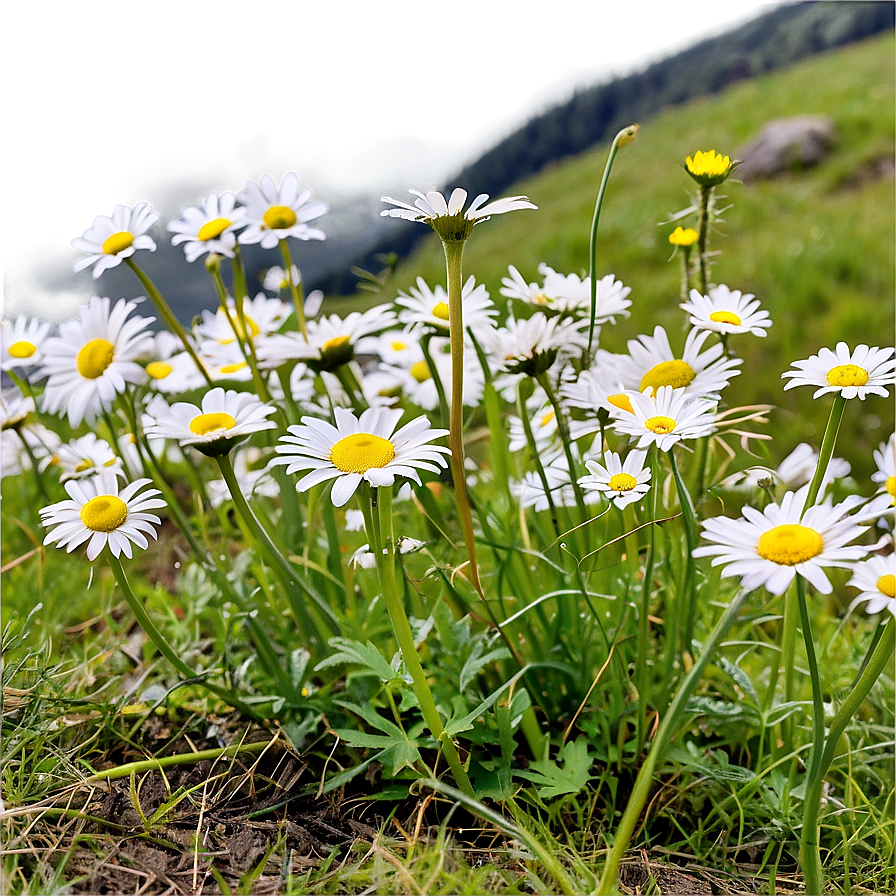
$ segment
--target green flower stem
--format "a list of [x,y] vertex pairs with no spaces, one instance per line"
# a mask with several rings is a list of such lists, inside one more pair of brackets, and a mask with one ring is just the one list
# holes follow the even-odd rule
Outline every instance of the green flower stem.
[[449,428],[450,465],[454,484],[455,498],[470,566],[470,580],[484,602],[485,598],[479,575],[471,508],[467,491],[463,426],[464,336],[462,294],[462,269],[463,241],[442,239],[446,261],[449,308],[449,330],[452,366],[452,389]]
[[616,832],[612,847],[608,855],[596,893],[607,894],[616,891],[619,865],[630,843],[635,827],[647,801],[653,784],[654,772],[665,751],[667,745],[685,711],[687,702],[700,680],[717,647],[735,620],[750,592],[742,590],[737,593],[708,637],[701,653],[683,682],[664,716],[645,760],[639,772],[625,810]]
[[[394,551],[395,547],[392,516],[392,486],[377,488],[376,498],[379,509],[379,533],[371,524],[368,534],[375,557],[384,599],[404,661],[412,680],[413,688],[426,724],[436,741],[442,748],[456,783],[463,793],[473,798],[474,793],[468,777],[452,739],[445,735],[444,728],[417,651],[409,621],[397,588]],[[364,512],[370,517],[374,516],[372,507]]]
[[691,247],[689,246],[680,247],[681,266],[680,289],[680,296],[681,302],[685,303],[689,300],[690,290],[690,271],[691,265],[690,261]]
[[[637,743],[636,756],[640,756],[646,741],[646,719],[649,700],[649,670],[647,664],[649,641],[649,612],[652,594],[652,583],[656,544],[656,525],[651,523],[648,534],[648,546],[642,587],[641,602],[638,614],[638,649],[636,657],[634,675],[635,684],[638,694]],[[656,446],[650,446],[649,462],[653,472],[652,477],[650,520],[657,520],[658,467]],[[667,653],[674,653],[674,646],[670,642],[667,631]],[[667,619],[675,615],[666,611]]]
[[584,366],[588,366],[591,359],[596,321],[597,293],[596,272],[596,248],[597,236],[603,201],[613,163],[620,147],[632,141],[637,131],[637,125],[631,125],[617,132],[612,143],[599,188],[595,204],[591,228],[589,247],[590,311],[588,343],[584,359]]
[[814,475],[811,481],[802,512],[803,514],[816,503],[826,471],[834,451],[839,430],[845,410],[847,399],[843,397],[842,393],[837,393],[833,402],[826,427]]
[[[332,609],[322,597],[316,594],[288,560],[280,551],[260,523],[243,495],[228,454],[214,457],[230,492],[235,508],[249,526],[261,549],[265,551],[283,578],[294,583],[309,597],[317,603],[322,612],[323,618],[333,634],[339,634],[339,623]],[[326,643],[314,619],[303,601],[294,601],[294,608],[298,613],[297,622],[316,635],[319,644]]]
[[128,580],[120,560],[109,552],[107,558],[117,582],[123,593],[128,604],[138,623],[156,647],[161,655],[186,679],[195,681],[239,711],[244,715],[257,721],[261,720],[258,714],[229,691],[205,680],[204,675],[196,672],[187,666],[158,629],[133,591]]
[[550,512],[552,523],[557,539],[562,538],[562,532],[559,523],[557,510],[555,506],[540,454],[535,441],[525,400],[523,396],[523,386],[526,381],[523,377],[519,379],[517,389],[517,411],[520,417],[527,443],[531,451],[536,470],[543,487]]
[[[882,635],[873,648],[861,674],[844,701],[831,723],[823,753],[815,766],[813,775],[807,777],[800,845],[800,859],[804,874],[807,893],[823,893],[823,877],[819,851],[818,820],[824,778],[834,759],[838,741],[870,691],[882,671],[891,666],[896,636],[896,620],[890,617],[883,629]],[[816,751],[813,746],[813,760]]]
[[17,425],[13,427],[15,432],[22,444],[29,459],[38,489],[44,501],[49,503],[51,500],[45,485],[38,461],[31,446],[21,431],[21,427]]
[[631,585],[635,584],[640,567],[639,544],[634,518],[634,509],[630,503],[619,510],[622,527],[624,547],[629,568]]
[[707,251],[710,222],[710,209],[713,187],[709,186],[700,186],[700,200],[698,210],[698,239],[697,243],[698,255],[697,261],[698,267],[699,287],[702,294],[707,295],[708,289]]
[[193,360],[197,368],[210,387],[214,385],[210,376],[195,350],[189,337],[158,289],[141,268],[130,257],[123,260],[130,267],[141,283],[158,310],[169,329],[179,337],[186,350]]
[[239,243],[237,242],[234,247],[234,255],[231,262],[231,267],[233,278],[233,291],[235,299],[248,298],[248,288],[244,262]]
[[333,371],[339,382],[349,399],[356,415],[360,415],[365,409],[366,405],[363,399],[363,394],[357,379],[348,364],[342,364]]
[[420,339],[420,346],[436,389],[438,398],[440,414],[440,420],[443,427],[448,427],[450,413],[447,399],[441,377],[432,357],[429,346],[433,334],[427,333]]
[[281,239],[279,245],[280,250],[284,265],[290,293],[296,313],[296,317],[299,329],[303,336],[307,339],[307,328],[304,310],[304,299],[303,288],[301,284],[301,277],[297,278],[300,282],[294,283],[292,271],[293,265],[290,248],[286,239]]
[[696,613],[696,592],[694,586],[695,559],[692,554],[698,543],[698,533],[696,515],[692,501],[676,463],[673,450],[667,452],[685,524],[686,550],[682,579],[677,599],[684,602],[684,627],[682,632],[681,647],[682,656],[690,652]]

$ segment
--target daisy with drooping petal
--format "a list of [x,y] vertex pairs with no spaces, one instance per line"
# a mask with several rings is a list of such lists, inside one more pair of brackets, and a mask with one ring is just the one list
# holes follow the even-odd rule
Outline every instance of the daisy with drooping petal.
[[57,448],[55,453],[60,475],[60,481],[64,482],[70,479],[85,479],[109,471],[125,479],[121,458],[113,450],[109,443],[99,438],[92,432],[61,445]]
[[0,338],[0,369],[8,370],[40,364],[42,360],[42,346],[51,329],[51,323],[21,315],[13,322],[3,320]]
[[[760,466],[751,467],[733,474],[719,484],[724,487],[749,489],[756,488],[764,481],[778,482],[787,490],[796,490],[809,483],[814,475],[818,460],[818,454],[808,443],[801,443],[782,461],[776,471]],[[820,492],[823,494],[827,486],[850,474],[851,465],[841,458],[832,457],[825,472]]]
[[680,440],[698,438],[715,432],[714,415],[716,403],[709,399],[688,395],[684,390],[662,385],[653,397],[648,386],[642,393],[630,392],[631,412],[618,408],[614,409],[612,425],[617,432],[638,438],[637,448],[644,449],[655,443],[661,451],[667,451]]
[[892,434],[886,443],[881,443],[878,449],[873,452],[873,457],[877,467],[876,472],[870,477],[873,482],[880,483],[883,490],[890,495],[891,501],[896,502],[896,435]]
[[34,399],[30,396],[23,396],[16,387],[5,389],[0,394],[0,430],[14,429],[20,427],[31,413],[36,410]]
[[650,490],[651,468],[643,466],[648,452],[635,450],[628,453],[623,462],[616,452],[607,452],[604,457],[605,465],[586,457],[585,464],[591,475],[587,475],[579,479],[579,483],[585,490],[595,490],[606,495],[619,509],[639,500]]
[[430,191],[425,194],[416,190],[408,191],[417,197],[413,205],[388,197],[382,197],[382,201],[392,204],[395,208],[382,210],[380,215],[427,223],[444,239],[458,241],[468,238],[475,224],[488,219],[492,215],[501,214],[516,210],[538,208],[524,196],[507,197],[485,204],[489,198],[487,194],[478,195],[464,213],[463,208],[468,195],[466,190],[455,188],[447,200],[439,191]]
[[782,378],[790,378],[783,388],[787,390],[801,385],[818,386],[813,398],[829,392],[839,392],[846,400],[857,397],[863,400],[869,393],[887,397],[887,386],[892,385],[896,379],[896,362],[893,348],[883,348],[860,345],[852,352],[846,343],[838,342],[835,352],[823,347],[819,353],[805,360],[794,362],[791,369],[782,374]]
[[743,294],[738,290],[733,291],[723,284],[709,290],[709,296],[704,296],[696,289],[691,289],[689,302],[679,305],[683,310],[689,313],[691,325],[701,330],[707,330],[727,334],[736,334],[749,333],[761,337],[766,336],[766,329],[772,325],[768,312],[761,309],[759,301],[751,294]]
[[327,206],[320,202],[310,202],[311,190],[299,191],[298,178],[296,172],[289,172],[284,177],[279,188],[269,175],[262,176],[259,186],[252,181],[238,194],[237,199],[245,208],[247,226],[237,238],[242,245],[259,243],[266,249],[276,248],[280,240],[291,237],[303,240],[326,240],[326,234],[309,226],[307,222],[316,219],[327,212]]
[[627,342],[628,354],[612,356],[620,377],[628,389],[642,392],[649,387],[654,392],[663,385],[686,390],[689,395],[699,395],[718,399],[721,391],[739,371],[735,369],[743,362],[738,358],[725,358],[722,345],[717,343],[702,351],[703,346],[710,335],[709,331],[690,330],[681,357],[673,352],[664,328],[657,325],[652,336],[642,335]]
[[270,463],[287,465],[286,473],[310,470],[296,485],[296,491],[304,491],[320,483],[335,479],[330,496],[334,506],[341,507],[349,500],[363,480],[374,486],[391,486],[398,475],[420,484],[418,469],[436,473],[447,465],[444,456],[450,453],[448,448],[429,443],[448,434],[445,429],[433,429],[425,416],[415,418],[396,432],[395,428],[403,414],[402,410],[381,407],[365,410],[358,419],[352,412],[342,408],[334,408],[335,425],[307,416],[302,418],[302,425],[289,426],[287,435],[280,437],[276,450],[279,456]]
[[120,490],[117,476],[113,472],[105,471],[89,479],[68,481],[64,486],[71,499],[42,508],[40,514],[43,525],[50,530],[44,540],[44,544],[54,543],[70,552],[87,541],[87,559],[93,561],[107,545],[115,558],[123,554],[129,559],[132,555],[132,543],[144,549],[149,546],[146,536],[156,537],[155,527],[161,523],[160,518],[145,511],[165,507],[165,502],[155,496],[161,493],[153,488],[143,491],[144,487],[151,484],[151,479],[138,479]]
[[[432,290],[421,277],[417,277],[416,287],[410,287],[407,294],[400,292],[394,303],[404,309],[398,312],[398,320],[407,326],[417,325],[446,336],[449,331],[449,312],[447,291],[439,284]],[[476,285],[475,277],[469,276],[462,289],[464,332],[471,329],[477,338],[483,330],[494,329],[498,311],[483,284]]]
[[851,603],[850,609],[861,603],[865,603],[865,611],[871,615],[886,610],[896,616],[896,556],[890,554],[886,556],[876,555],[858,563],[853,568],[853,575],[847,585],[859,589],[860,593]]
[[180,219],[170,221],[167,226],[168,231],[175,234],[171,240],[172,245],[184,244],[184,252],[187,261],[191,263],[204,254],[219,254],[233,259],[236,242],[235,230],[244,225],[245,209],[236,207],[236,198],[231,192],[224,193],[219,197],[217,193],[213,192],[201,200],[198,207],[189,207],[184,209]]
[[849,544],[865,531],[849,513],[864,500],[857,496],[851,496],[836,506],[814,505],[802,513],[803,499],[794,492],[787,492],[779,504],[770,504],[762,512],[750,507],[743,508],[743,517],[736,520],[720,517],[702,522],[704,539],[715,543],[695,548],[694,557],[712,556],[712,566],[724,565],[722,577],[740,576],[744,588],[751,590],[764,586],[771,594],[779,595],[785,591],[798,573],[821,593],[828,594],[833,589],[823,569],[827,567],[847,568],[865,556],[867,547]]
[[113,306],[109,298],[95,296],[81,308],[79,320],[62,322],[57,336],[47,338],[44,344],[44,358],[40,373],[49,377],[42,398],[42,408],[51,413],[65,413],[74,427],[83,420],[94,421],[130,383],[140,383],[146,379],[145,370],[134,360],[152,349],[153,341],[147,325],[154,319],[128,315],[137,307],[137,303],[121,299]]
[[160,216],[152,212],[149,203],[140,202],[132,209],[124,205],[116,205],[111,217],[97,215],[91,228],[87,229],[82,236],[71,241],[71,247],[90,254],[76,262],[73,268],[76,272],[93,265],[93,277],[98,278],[103,271],[115,267],[138,250],[156,251],[156,243],[146,233]]
[[536,377],[550,369],[559,357],[561,361],[581,350],[587,345],[586,321],[568,320],[558,317],[548,318],[543,312],[537,312],[527,319],[509,318],[504,326],[484,335],[483,348],[492,355],[505,370],[514,375],[521,374]]
[[265,405],[252,393],[234,391],[216,387],[207,392],[202,398],[200,407],[186,402],[177,402],[166,410],[157,405],[153,417],[144,417],[144,425],[148,436],[161,437],[178,441],[181,446],[192,445],[208,456],[219,456],[227,453],[239,442],[256,432],[273,428],[277,425],[265,418],[276,411],[274,407]]

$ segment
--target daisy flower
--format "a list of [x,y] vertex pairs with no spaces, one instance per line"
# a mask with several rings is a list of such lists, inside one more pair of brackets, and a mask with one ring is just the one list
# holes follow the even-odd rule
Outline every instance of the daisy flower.
[[93,277],[97,278],[106,270],[115,267],[139,250],[155,251],[157,247],[153,239],[146,234],[160,216],[152,212],[149,203],[140,202],[132,209],[124,205],[116,205],[111,217],[101,215],[94,219],[92,227],[86,230],[82,236],[71,241],[71,247],[89,254],[75,263],[73,270],[76,272],[93,265]]
[[585,459],[585,465],[592,475],[587,475],[579,479],[579,483],[584,489],[597,491],[605,494],[620,509],[641,499],[650,489],[651,469],[643,465],[648,452],[634,450],[630,452],[623,462],[617,453],[609,452],[604,456],[605,466],[592,459]]
[[[721,482],[721,486],[751,489],[759,487],[760,482],[767,480],[778,482],[787,490],[796,490],[809,483],[814,475],[818,460],[818,454],[808,443],[801,443],[782,461],[776,470],[760,466],[755,466],[731,475]],[[832,457],[825,473],[821,489],[822,493],[827,486],[850,474],[851,467],[848,462],[840,458]]]
[[886,556],[876,555],[858,563],[853,568],[853,576],[847,584],[860,590],[860,594],[851,602],[850,609],[864,602],[866,613],[875,614],[885,610],[896,615],[896,561],[893,553]]
[[[280,292],[289,289],[290,283],[286,270],[279,266],[273,266],[265,272],[262,282],[263,288],[271,292]],[[297,266],[294,263],[291,267],[292,284],[299,285],[301,282],[301,276]]]
[[896,501],[896,435],[891,435],[887,443],[881,443],[878,449],[873,452],[873,457],[877,467],[876,472],[870,477],[873,482],[880,483],[885,492],[889,494],[892,501]]
[[[398,312],[398,320],[405,325],[418,325],[438,334],[447,335],[449,331],[449,312],[447,291],[439,284],[432,290],[421,277],[417,277],[416,287],[410,287],[407,294],[400,292],[394,303],[404,309]],[[475,277],[470,276],[462,288],[463,316],[464,330],[472,329],[477,338],[482,331],[494,328],[498,311],[483,284],[476,286]]]
[[51,413],[66,413],[72,426],[76,426],[83,420],[94,421],[130,383],[140,383],[146,379],[145,370],[134,360],[152,349],[152,336],[147,328],[153,319],[130,315],[137,303],[121,299],[112,306],[109,298],[93,296],[81,309],[78,321],[65,321],[59,326],[58,336],[47,338],[44,344],[44,358],[40,373],[49,377],[42,398],[42,408]]
[[198,207],[189,207],[183,210],[181,218],[168,222],[167,230],[175,234],[171,240],[172,245],[184,244],[184,252],[187,261],[191,263],[206,253],[223,255],[233,259],[236,242],[235,230],[244,225],[245,209],[235,207],[237,198],[231,193],[223,193],[220,197],[213,191],[209,196],[201,200]]
[[0,430],[14,429],[18,427],[36,410],[34,398],[22,395],[17,388],[4,389],[0,395]]
[[583,331],[586,321],[566,320],[559,317],[548,318],[543,312],[537,312],[527,319],[508,318],[505,327],[489,332],[483,340],[483,348],[496,358],[510,374],[523,374],[535,377],[547,371],[560,356],[563,360],[587,345],[587,334]]
[[865,531],[849,513],[864,499],[853,495],[835,506],[813,505],[802,514],[803,501],[795,492],[787,492],[779,504],[770,504],[762,512],[750,507],[743,508],[743,517],[736,520],[720,517],[702,522],[704,539],[715,543],[697,548],[692,552],[695,557],[712,556],[712,566],[724,565],[722,577],[740,576],[744,588],[751,590],[764,586],[771,594],[779,595],[785,591],[798,573],[821,593],[828,594],[833,589],[823,569],[829,567],[847,568],[866,556],[866,547],[848,544]]
[[415,190],[408,191],[417,197],[413,205],[388,197],[382,197],[382,201],[392,204],[395,208],[381,210],[381,216],[389,216],[429,224],[442,239],[457,241],[468,238],[474,225],[494,215],[522,209],[533,209],[538,208],[524,196],[507,197],[485,204],[489,198],[487,194],[478,195],[464,213],[463,208],[468,195],[466,190],[455,188],[447,201],[441,192],[435,191],[425,193]]
[[[562,449],[562,445],[557,443],[558,424],[555,411],[547,399],[542,389],[538,388],[535,394],[526,402],[526,408],[530,418],[530,425],[538,454],[548,464]],[[513,414],[508,421],[508,450],[514,452],[527,449],[528,444],[522,419]]]
[[109,443],[99,438],[92,432],[61,445],[56,450],[55,454],[60,473],[60,481],[64,482],[70,479],[84,479],[97,475],[106,470],[124,478],[125,476],[121,459],[113,450]]
[[[543,466],[545,476],[550,494],[551,502],[549,502],[541,476],[535,471],[527,472],[522,479],[510,483],[511,492],[519,501],[522,508],[533,507],[537,511],[549,510],[552,501],[554,507],[575,507],[576,497],[565,456],[560,455],[553,461]],[[600,494],[593,492],[583,494],[586,506],[600,501]]]
[[863,400],[869,393],[886,397],[888,393],[886,387],[893,384],[896,377],[896,362],[893,348],[883,348],[860,345],[852,352],[845,342],[838,342],[835,352],[825,347],[817,354],[805,360],[794,362],[792,369],[782,374],[782,378],[790,378],[783,389],[787,390],[801,385],[818,386],[813,398],[829,392],[839,392],[846,400],[857,397]]
[[151,483],[151,479],[139,479],[127,485],[120,492],[117,476],[111,472],[105,471],[89,479],[68,481],[64,486],[71,499],[42,508],[40,514],[44,527],[50,529],[43,544],[55,543],[70,552],[87,541],[87,559],[93,561],[107,545],[115,558],[123,554],[130,559],[132,555],[132,543],[144,549],[149,546],[146,535],[156,538],[155,526],[160,524],[160,518],[145,511],[164,507],[166,502],[154,496],[161,494],[158,489],[142,490]]
[[[273,299],[261,292],[253,299],[243,300],[242,314],[249,337],[254,338],[275,333],[292,313],[292,306],[279,299]],[[227,299],[227,310],[219,307],[214,314],[207,309],[202,312],[201,320],[196,329],[197,337],[227,345],[236,342],[238,332],[244,339],[243,324],[237,309],[235,301],[232,297]]]
[[286,473],[310,470],[296,485],[296,491],[304,491],[322,482],[334,480],[331,497],[334,506],[341,507],[350,499],[363,480],[374,486],[391,486],[398,475],[420,484],[418,469],[436,473],[447,465],[444,456],[451,453],[448,448],[429,443],[448,434],[447,430],[433,429],[425,416],[418,417],[395,432],[403,411],[389,408],[375,408],[364,411],[358,419],[350,410],[334,408],[335,425],[307,416],[302,418],[302,425],[289,426],[287,435],[280,437],[276,450],[279,456],[270,463],[287,465]]
[[766,329],[772,325],[768,312],[760,309],[760,302],[751,294],[743,294],[738,290],[731,291],[726,285],[720,285],[711,289],[708,296],[704,296],[696,289],[691,289],[689,302],[679,305],[683,310],[689,313],[691,325],[701,330],[707,330],[727,334],[749,333],[761,337],[766,336]]
[[689,332],[682,355],[678,358],[673,351],[663,327],[657,325],[652,336],[642,335],[627,342],[628,355],[615,355],[614,362],[622,381],[628,389],[642,392],[649,387],[654,392],[663,385],[686,390],[689,395],[700,395],[717,399],[731,377],[741,372],[734,369],[742,363],[742,359],[724,357],[722,345],[717,343],[702,351],[703,345],[710,335],[710,331],[693,329]]
[[245,244],[260,243],[264,249],[275,249],[280,241],[289,237],[305,240],[323,240],[327,238],[323,232],[308,226],[307,222],[317,218],[326,213],[328,209],[324,203],[309,201],[311,194],[310,190],[299,191],[297,173],[289,172],[284,177],[279,188],[270,176],[266,175],[261,178],[260,185],[251,182],[238,194],[237,199],[245,208],[245,214],[248,225],[237,238],[239,242]]
[[[574,382],[564,384],[561,390],[561,396],[570,406],[580,408],[594,415],[601,409],[609,413],[619,410],[632,411],[631,400],[624,385],[614,367],[611,359],[616,357],[599,349],[591,368],[582,371]],[[603,360],[602,355],[606,355],[609,360]]]
[[638,438],[637,448],[644,449],[655,443],[661,451],[667,451],[680,440],[698,438],[712,433],[715,429],[714,420],[715,402],[705,398],[688,395],[684,390],[662,385],[653,397],[649,388],[640,393],[628,392],[632,407],[631,414],[626,410],[615,408],[612,425],[617,432]]
[[43,358],[42,346],[51,329],[51,323],[20,315],[14,322],[3,321],[0,336],[0,369],[7,370],[40,364]]
[[275,407],[264,405],[253,393],[232,391],[217,387],[207,392],[202,398],[200,407],[183,401],[166,408],[154,409],[154,416],[144,417],[144,424],[147,435],[177,440],[181,446],[192,445],[208,456],[217,456],[225,454],[238,442],[256,432],[274,428],[275,423],[264,418],[275,412]]

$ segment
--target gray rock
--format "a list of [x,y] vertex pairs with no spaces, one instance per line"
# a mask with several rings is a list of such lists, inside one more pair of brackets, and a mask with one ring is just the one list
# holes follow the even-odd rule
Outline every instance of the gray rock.
[[735,157],[743,161],[734,174],[740,179],[746,181],[772,177],[783,172],[815,165],[822,161],[830,152],[835,136],[835,123],[826,116],[807,114],[769,121],[756,137],[738,151]]

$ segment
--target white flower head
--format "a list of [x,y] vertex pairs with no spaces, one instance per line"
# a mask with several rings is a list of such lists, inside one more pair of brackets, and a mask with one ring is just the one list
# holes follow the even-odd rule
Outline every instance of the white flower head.
[[140,201],[133,209],[123,205],[116,206],[111,217],[102,215],[95,218],[92,226],[79,237],[71,241],[72,248],[89,253],[74,264],[75,273],[93,264],[93,277],[97,278],[106,270],[115,267],[139,250],[156,251],[156,242],[146,233],[158,219],[158,214],[152,213],[150,204]]
[[852,602],[850,609],[864,602],[866,613],[875,614],[885,610],[896,615],[896,567],[896,556],[889,554],[885,556],[875,555],[854,565],[852,578],[847,584],[858,589],[860,593]]
[[228,298],[226,310],[220,307],[213,313],[207,309],[202,312],[200,324],[196,327],[196,336],[202,340],[210,340],[225,345],[237,342],[237,334],[244,340],[248,337],[253,339],[275,333],[292,313],[292,306],[277,298],[270,298],[261,291],[252,299],[244,299],[240,315],[233,298]]
[[795,492],[786,492],[780,504],[770,504],[762,512],[745,506],[742,518],[736,520],[720,517],[703,521],[704,538],[714,544],[697,547],[693,553],[695,557],[712,556],[712,566],[724,565],[722,577],[740,576],[744,588],[752,590],[763,586],[774,595],[783,594],[798,573],[821,593],[831,593],[832,587],[824,571],[826,567],[847,568],[866,555],[866,547],[848,544],[865,531],[849,513],[864,500],[854,495],[833,507],[820,504],[811,507],[802,515],[803,500]]
[[144,417],[144,425],[148,436],[177,440],[181,446],[192,445],[208,456],[216,456],[226,454],[239,442],[256,432],[274,428],[276,423],[265,418],[277,410],[272,406],[264,405],[253,393],[232,391],[217,387],[207,392],[202,398],[200,407],[186,402],[178,402],[166,409],[157,404],[152,408],[153,416]]
[[[286,270],[279,266],[273,266],[265,272],[262,284],[264,289],[273,292],[280,292],[289,289],[290,283]],[[300,271],[294,263],[291,267],[292,284],[299,285],[301,281]]]
[[36,409],[34,399],[30,396],[22,395],[17,388],[4,389],[0,395],[0,430],[14,429],[19,428]]
[[690,324],[700,330],[706,330],[726,334],[736,334],[749,333],[761,337],[766,336],[766,329],[771,326],[772,322],[767,311],[760,309],[760,302],[751,294],[744,294],[737,290],[733,291],[723,284],[710,289],[708,296],[703,296],[696,288],[690,291],[690,301],[679,306],[690,314]]
[[260,243],[263,249],[275,249],[280,241],[289,237],[305,240],[322,240],[327,238],[323,232],[309,226],[307,222],[316,219],[327,212],[327,207],[324,203],[310,201],[311,190],[299,191],[298,175],[294,172],[289,172],[284,177],[279,188],[269,175],[262,176],[259,186],[251,182],[238,194],[237,199],[245,208],[247,227],[239,234],[238,241],[244,244]]
[[99,438],[92,432],[61,445],[56,450],[56,459],[60,472],[60,480],[64,482],[70,479],[85,479],[109,471],[125,479],[125,474],[121,459],[107,442]]
[[623,462],[616,452],[607,452],[604,458],[604,465],[586,457],[585,464],[591,475],[586,475],[579,480],[579,484],[586,490],[595,490],[606,495],[619,509],[639,500],[650,490],[651,469],[644,464],[648,452],[635,450],[628,453]]
[[565,320],[559,317],[547,317],[543,312],[537,312],[527,319],[508,318],[505,326],[483,335],[483,347],[511,374],[523,374],[536,377],[550,369],[559,358],[561,362],[587,345],[587,321]]
[[455,188],[447,200],[439,191],[422,192],[415,190],[408,191],[417,197],[413,205],[388,197],[382,197],[382,201],[392,204],[395,208],[381,210],[381,216],[395,217],[429,224],[443,240],[462,241],[469,237],[475,224],[488,219],[492,215],[501,214],[516,210],[538,208],[524,196],[508,197],[487,204],[488,194],[479,194],[467,209],[462,211],[468,195],[466,190]]
[[[449,309],[447,291],[439,284],[432,290],[422,277],[417,277],[416,287],[410,287],[407,294],[401,292],[394,302],[403,309],[398,314],[399,321],[407,326],[421,326],[433,332],[445,335],[449,333]],[[464,331],[472,329],[477,336],[483,331],[494,328],[498,311],[483,284],[476,285],[475,277],[470,276],[462,287],[463,319]]]
[[649,387],[641,393],[628,392],[632,412],[619,408],[614,409],[612,425],[617,432],[638,438],[637,448],[644,449],[655,443],[661,451],[667,451],[680,440],[698,438],[710,434],[715,430],[714,415],[717,403],[709,399],[688,395],[686,391],[662,385],[653,396]]
[[40,364],[43,358],[42,346],[50,331],[51,323],[32,318],[23,315],[16,318],[15,322],[3,321],[0,336],[0,369],[7,370],[20,368]]
[[136,303],[121,299],[113,306],[109,298],[94,296],[81,308],[79,320],[61,323],[57,336],[47,338],[44,344],[44,358],[40,373],[49,377],[42,398],[42,408],[51,413],[65,413],[73,427],[83,420],[94,421],[102,411],[109,408],[117,395],[125,391],[128,383],[140,383],[146,379],[145,370],[134,360],[152,349],[153,341],[147,325],[154,319],[128,315],[137,307]]
[[244,225],[245,210],[236,207],[236,197],[231,193],[224,193],[219,197],[217,193],[213,192],[199,202],[199,206],[186,208],[182,211],[181,218],[170,221],[167,226],[168,231],[175,234],[171,240],[172,245],[183,244],[186,260],[191,263],[204,254],[219,254],[233,259],[236,242],[235,231]]
[[[554,460],[542,466],[550,495],[550,501],[540,474],[534,471],[526,472],[522,479],[510,483],[511,492],[519,501],[522,508],[533,507],[537,512],[549,509],[552,503],[554,507],[571,507],[576,505],[576,494],[570,476],[568,464],[565,456],[559,454]],[[592,491],[583,495],[586,505],[594,504],[600,501],[600,493]]]
[[[810,482],[814,475],[819,457],[812,446],[807,443],[801,443],[780,463],[776,470],[761,466],[754,466],[733,474],[721,482],[722,486],[743,489],[756,489],[764,482],[778,482],[787,490],[796,490]],[[822,493],[828,485],[850,474],[851,467],[848,462],[840,458],[832,457],[825,472],[821,488]]]
[[896,379],[896,362],[893,348],[883,348],[860,345],[852,352],[846,343],[839,341],[834,352],[825,347],[808,359],[794,362],[791,369],[782,374],[782,378],[790,378],[783,389],[787,390],[802,385],[819,387],[813,395],[814,399],[829,392],[839,392],[846,400],[857,397],[862,400],[868,395],[873,394],[886,397],[888,392],[886,387],[892,385]]
[[334,480],[331,498],[334,506],[341,507],[349,500],[363,480],[374,486],[391,486],[398,475],[420,484],[418,470],[437,472],[446,465],[444,455],[451,453],[448,448],[429,443],[448,434],[446,430],[432,428],[427,418],[421,415],[395,432],[403,410],[380,407],[364,411],[359,418],[344,408],[334,408],[335,425],[307,416],[302,418],[302,425],[289,426],[287,435],[280,437],[276,450],[279,456],[270,463],[287,465],[287,473],[310,470],[296,485],[297,491],[304,491],[319,483]]
[[873,457],[878,469],[871,476],[872,481],[880,484],[883,490],[888,493],[892,501],[896,502],[896,435],[892,434],[886,443],[881,443],[878,449],[873,452]]
[[64,486],[71,499],[42,508],[40,514],[44,527],[49,530],[43,544],[55,543],[70,552],[87,541],[87,559],[93,561],[107,545],[113,556],[118,557],[123,553],[129,559],[132,555],[132,543],[144,549],[149,546],[146,536],[156,537],[155,526],[160,524],[160,518],[146,511],[164,507],[166,502],[154,496],[161,494],[156,488],[142,490],[151,483],[151,479],[138,479],[120,489],[117,475],[111,472],[105,471],[88,479],[68,481]]

